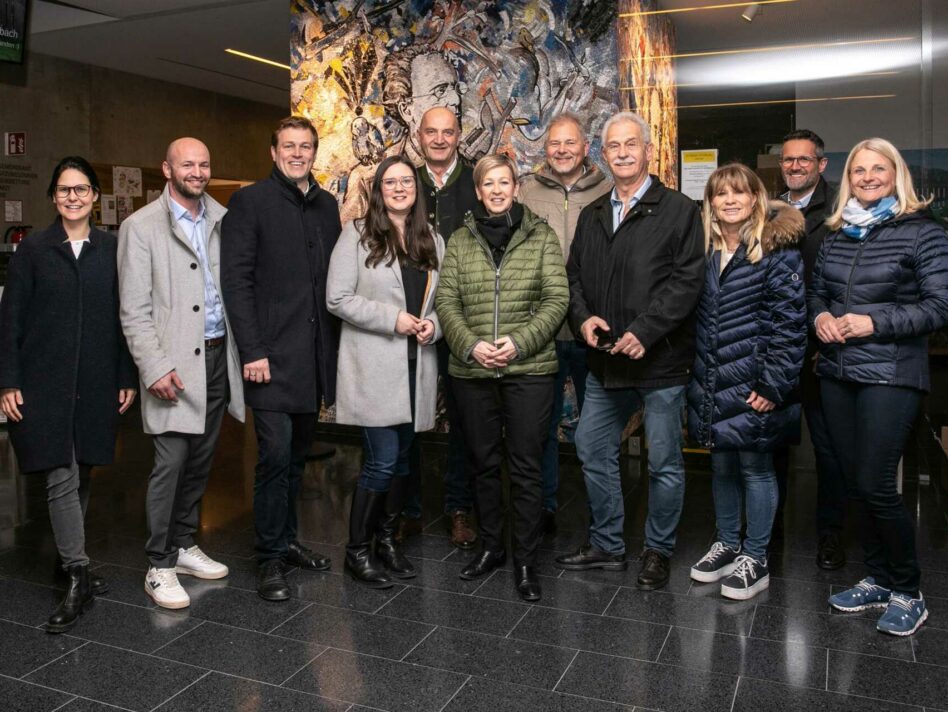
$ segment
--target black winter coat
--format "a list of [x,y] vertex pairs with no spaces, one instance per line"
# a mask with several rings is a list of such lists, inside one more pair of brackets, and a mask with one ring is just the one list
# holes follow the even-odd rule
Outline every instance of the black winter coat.
[[75,449],[76,461],[89,466],[113,462],[119,404],[118,397],[121,388],[138,389],[138,377],[121,331],[116,262],[117,240],[114,235],[93,229],[77,261],[61,223],[58,219],[50,228],[27,235],[10,260],[0,311],[0,388],[19,388],[23,393],[22,422],[9,424],[9,432],[21,471],[31,472],[69,465]]
[[871,316],[875,332],[868,337],[850,340],[844,344],[821,344],[817,372],[818,376],[853,382],[909,387],[927,391],[929,386],[928,335],[948,324],[948,235],[926,210],[896,217],[873,228],[863,241],[852,239],[840,231],[832,233],[822,245],[808,299],[810,325],[819,314],[828,311],[835,317],[848,313]]
[[327,405],[334,403],[339,321],[327,311],[325,294],[329,260],[342,227],[335,198],[315,184],[305,195],[275,168],[267,179],[237,191],[231,198],[222,224],[221,275],[223,295],[242,364],[268,357],[272,380],[269,384],[244,382],[245,403],[253,408],[289,413],[318,413],[322,396]]
[[606,321],[618,339],[626,331],[632,332],[647,350],[644,358],[637,360],[592,349],[587,352],[589,369],[606,388],[637,387],[668,387],[687,383],[694,358],[694,312],[705,278],[704,242],[699,212],[694,202],[679,192],[666,188],[655,176],[651,176],[652,184],[614,233],[610,193],[605,194],[584,208],[580,215],[567,264],[570,293],[569,323],[575,335],[581,340],[580,326],[591,316],[598,316]]
[[[703,446],[716,450],[746,450],[765,452],[799,439],[801,405],[793,396],[803,362],[806,340],[806,312],[803,263],[797,244],[805,222],[798,210],[781,203],[774,203],[762,236],[763,258],[754,265],[747,260],[745,245],[741,245],[721,274],[719,250],[713,253],[707,263],[707,277],[698,308],[696,354],[693,377],[688,388],[688,419],[690,435]],[[768,413],[756,413],[746,401],[753,390],[778,406]]]

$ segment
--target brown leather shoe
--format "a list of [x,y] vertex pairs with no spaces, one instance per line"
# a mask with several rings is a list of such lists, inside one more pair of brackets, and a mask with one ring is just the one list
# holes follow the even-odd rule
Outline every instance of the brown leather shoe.
[[463,510],[455,510],[451,515],[451,544],[462,549],[472,549],[477,539],[477,532],[472,526],[470,513]]
[[409,518],[402,515],[399,520],[399,524],[394,536],[396,543],[402,544],[408,539],[422,533],[424,525],[420,518]]

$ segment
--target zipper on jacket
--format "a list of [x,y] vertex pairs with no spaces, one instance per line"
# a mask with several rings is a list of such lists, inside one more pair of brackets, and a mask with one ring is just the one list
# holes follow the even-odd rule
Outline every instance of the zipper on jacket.
[[[500,264],[495,266],[494,304],[493,307],[493,339],[495,343],[499,337],[499,315],[500,285],[501,269],[507,257],[508,252],[505,248]],[[468,226],[475,238],[475,242],[481,245],[488,260],[489,264],[494,265],[494,260],[492,255],[488,246],[477,240],[478,235]],[[499,369],[494,369],[495,378],[501,378],[502,376]]]
[[[862,240],[859,244],[851,265],[847,286],[843,314],[849,313],[852,286],[855,269],[861,258],[861,256],[866,240]],[[839,345],[838,373],[839,379],[843,380],[843,345]]]

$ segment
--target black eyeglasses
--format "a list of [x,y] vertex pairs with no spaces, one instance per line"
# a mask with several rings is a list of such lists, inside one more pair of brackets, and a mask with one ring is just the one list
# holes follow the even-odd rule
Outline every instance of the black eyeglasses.
[[812,164],[819,161],[819,158],[811,156],[789,156],[785,157],[782,157],[780,161],[781,165],[789,168],[796,162],[803,168],[807,168]]
[[88,184],[80,184],[73,186],[57,185],[55,189],[55,195],[60,198],[68,198],[70,192],[74,192],[77,198],[86,198],[92,191],[92,186]]

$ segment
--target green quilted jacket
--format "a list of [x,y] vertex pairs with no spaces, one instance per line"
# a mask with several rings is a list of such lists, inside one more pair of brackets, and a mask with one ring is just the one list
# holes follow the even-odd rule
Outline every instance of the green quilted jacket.
[[[553,340],[565,317],[568,307],[569,293],[562,253],[556,233],[548,224],[525,207],[520,227],[510,239],[499,268],[495,268],[487,241],[479,234],[473,215],[468,212],[463,226],[451,235],[442,265],[436,307],[443,333],[451,352],[449,374],[461,378],[475,378],[555,374],[558,367]],[[480,340],[492,342],[503,336],[510,336],[519,354],[503,369],[488,369],[481,366],[470,354]]]

